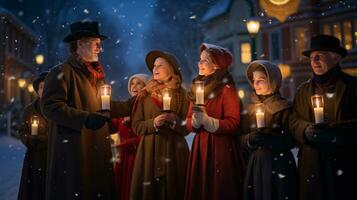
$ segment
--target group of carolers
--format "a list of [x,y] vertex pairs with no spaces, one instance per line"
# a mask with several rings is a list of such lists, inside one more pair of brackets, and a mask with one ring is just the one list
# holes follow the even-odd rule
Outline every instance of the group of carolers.
[[[102,111],[99,88],[105,83],[104,69],[98,61],[100,43],[107,37],[100,34],[97,21],[80,21],[70,25],[71,32],[64,40],[69,46],[71,55],[65,62],[52,68],[50,72],[41,74],[34,82],[34,88],[39,98],[25,108],[19,136],[27,148],[18,199],[48,199],[53,200],[84,199],[213,199],[279,200],[288,199],[347,199],[354,196],[354,188],[357,172],[357,159],[353,152],[353,146],[357,144],[357,136],[354,131],[357,127],[357,79],[342,72],[338,62],[348,54],[337,38],[327,35],[317,35],[311,39],[311,48],[302,53],[310,59],[313,76],[297,89],[294,105],[279,95],[283,77],[278,67],[268,60],[257,60],[250,63],[246,71],[247,80],[253,90],[250,103],[242,107],[233,78],[229,72],[233,57],[229,50],[219,46],[205,43],[201,44],[198,73],[187,92],[181,85],[182,79],[179,62],[172,53],[156,50],[150,51],[146,56],[146,64],[152,75],[136,74],[129,78],[128,91],[131,97],[125,101],[111,101],[111,111]],[[325,123],[315,124],[311,97],[314,93],[324,97]],[[119,162],[111,163],[112,154],[109,135],[118,130],[120,142],[116,147],[120,153]],[[204,82],[204,105],[196,105],[196,81]],[[257,128],[256,109],[258,103],[264,110],[264,128]],[[163,92],[170,88],[171,99],[169,112],[163,112]],[[37,135],[31,134],[31,118],[34,114],[40,118]],[[195,134],[190,151],[185,136],[191,132]],[[295,146],[299,147],[298,168],[291,150]]]

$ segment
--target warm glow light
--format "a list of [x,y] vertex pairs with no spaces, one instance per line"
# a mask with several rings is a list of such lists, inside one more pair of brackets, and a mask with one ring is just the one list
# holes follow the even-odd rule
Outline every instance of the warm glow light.
[[29,90],[27,91],[31,93],[34,92],[34,89],[32,84],[29,84],[27,88]]
[[35,60],[36,64],[41,65],[44,63],[44,56],[42,54],[38,54],[37,56],[36,54]]
[[242,100],[245,96],[245,93],[243,89],[239,89],[238,94],[238,95]]
[[278,64],[278,66],[280,70],[282,75],[282,79],[286,79],[287,77],[291,76],[291,67],[289,65],[285,64]]
[[251,35],[254,35],[258,33],[259,31],[260,26],[260,22],[258,20],[254,19],[251,19],[247,20],[246,24],[248,31]]
[[269,0],[272,4],[279,5],[277,6],[283,5],[289,2],[291,0]]
[[20,88],[24,88],[26,85],[26,80],[22,78],[19,78],[18,81],[18,85]]
[[252,59],[252,54],[251,47],[250,43],[246,42],[245,43],[241,43],[241,62],[245,64],[250,63]]

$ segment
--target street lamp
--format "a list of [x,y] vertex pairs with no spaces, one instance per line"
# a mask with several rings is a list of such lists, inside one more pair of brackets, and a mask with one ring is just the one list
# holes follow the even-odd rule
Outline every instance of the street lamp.
[[260,23],[258,19],[256,18],[251,18],[246,21],[246,23],[247,29],[250,35],[252,42],[252,60],[255,60],[256,58],[256,43],[255,38],[259,31],[260,27]]
[[33,84],[28,84],[28,85],[27,89],[29,93],[33,93],[34,91]]
[[18,85],[20,89],[20,102],[23,107],[24,105],[24,89],[26,86],[26,80],[23,78],[19,78],[18,81]]
[[26,80],[23,78],[19,78],[18,81],[18,85],[22,90],[25,86],[26,88]]
[[38,54],[37,56],[36,54],[35,60],[36,64],[41,65],[44,63],[44,56],[42,54]]

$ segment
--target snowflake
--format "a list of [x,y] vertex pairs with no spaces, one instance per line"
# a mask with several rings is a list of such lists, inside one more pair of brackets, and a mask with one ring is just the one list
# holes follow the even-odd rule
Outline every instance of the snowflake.
[[278,173],[278,177],[281,179],[285,178],[286,176],[283,174]]
[[151,185],[151,182],[147,181],[149,182],[143,182],[144,187],[145,186],[147,186]]
[[342,171],[341,169],[337,171],[337,175],[340,176],[343,174],[343,169]]
[[84,8],[83,13],[88,14],[89,14],[89,10],[88,9],[85,9]]
[[122,41],[119,39],[117,39],[115,43],[116,44],[118,44]]
[[68,139],[64,139],[62,142],[63,143],[68,143],[70,141]]
[[24,15],[24,12],[23,11],[19,11],[18,14],[20,17]]
[[186,126],[187,122],[188,121],[184,120],[181,122],[181,126]]
[[58,74],[57,77],[58,80],[62,79],[62,78],[64,75],[64,73],[62,72]]
[[334,93],[326,93],[327,98],[334,98],[332,97],[336,94]]

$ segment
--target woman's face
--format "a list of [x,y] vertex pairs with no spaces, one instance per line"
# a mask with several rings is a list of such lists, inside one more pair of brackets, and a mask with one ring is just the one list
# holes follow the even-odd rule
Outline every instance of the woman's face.
[[205,49],[203,52],[202,50],[200,57],[200,61],[198,62],[199,74],[200,75],[204,76],[208,76],[212,74],[216,71],[217,67],[217,65],[213,63],[213,62],[209,54]]
[[270,90],[270,85],[268,81],[267,77],[265,73],[261,71],[257,71],[253,72],[253,78],[254,88],[256,92],[256,94],[261,95],[267,95],[272,93],[271,88]]
[[169,62],[165,59],[161,57],[159,57],[155,59],[153,71],[153,78],[154,80],[163,81],[167,80],[173,73],[172,68]]
[[44,82],[40,82],[39,84],[38,93],[39,98],[42,98],[44,86]]
[[130,83],[130,93],[132,96],[136,96],[143,87],[145,87],[145,83],[138,78],[133,78]]

